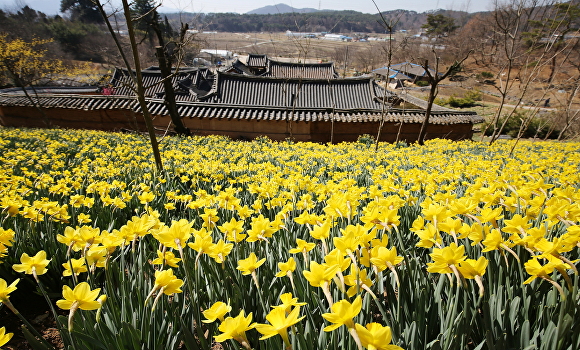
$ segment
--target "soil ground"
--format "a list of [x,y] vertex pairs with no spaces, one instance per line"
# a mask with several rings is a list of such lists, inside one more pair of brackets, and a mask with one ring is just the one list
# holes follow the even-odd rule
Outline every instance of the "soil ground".
[[[15,293],[14,297],[11,296],[10,300],[14,306],[32,325],[38,331],[57,349],[63,349],[63,345],[53,317],[50,313],[48,306],[44,298],[30,291],[28,293],[16,290],[22,294]],[[6,333],[14,333],[13,338],[2,348],[10,350],[26,350],[31,349],[20,328],[23,324],[21,320],[12,312],[3,305],[0,309],[0,318],[1,322],[0,326],[6,327]],[[66,316],[66,311],[61,313]]]

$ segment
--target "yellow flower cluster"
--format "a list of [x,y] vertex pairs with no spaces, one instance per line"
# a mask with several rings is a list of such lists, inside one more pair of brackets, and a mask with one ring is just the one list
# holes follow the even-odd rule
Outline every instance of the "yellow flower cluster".
[[[521,264],[530,277],[520,282],[528,284],[539,278],[552,284],[565,298],[562,279],[572,288],[580,237],[579,145],[574,143],[522,143],[509,158],[500,142],[491,148],[474,143],[432,140],[425,147],[384,145],[379,153],[355,144],[336,145],[245,142],[233,142],[221,137],[194,138],[164,143],[161,148],[167,171],[155,173],[148,144],[135,135],[109,135],[97,132],[59,131],[55,136],[42,131],[0,130],[0,209],[4,219],[0,234],[0,259],[8,253],[19,234],[9,227],[32,227],[30,234],[47,239],[42,228],[51,227],[52,240],[61,244],[50,251],[66,252],[62,266],[47,266],[46,254],[39,256],[22,255],[22,264],[14,264],[15,271],[40,274],[52,268],[75,281],[76,289],[65,286],[65,299],[59,305],[97,308],[98,291],[76,282],[115,262],[126,251],[149,246],[146,257],[153,266],[146,301],[154,297],[153,310],[161,296],[187,292],[192,279],[185,266],[231,269],[241,281],[253,282],[258,292],[262,284],[283,283],[295,293],[298,285],[319,288],[321,317],[331,323],[323,329],[331,332],[345,324],[359,347],[370,349],[399,349],[391,343],[391,329],[360,314],[362,299],[369,296],[379,305],[378,291],[394,289],[398,295],[404,269],[407,273],[410,250],[431,259],[421,271],[445,275],[466,287],[466,280],[475,280],[483,297],[487,269],[498,264]],[[224,317],[233,307],[215,299],[213,306],[203,304],[207,324],[220,319],[218,340],[234,339],[245,347],[252,347],[245,332],[255,328],[266,339],[279,334],[286,347],[291,347],[288,333],[301,320],[300,307],[308,307],[289,294],[282,294],[280,305],[263,305],[274,309],[263,315],[268,324],[252,324],[253,313],[236,307],[237,317]],[[223,281],[203,281],[211,288],[220,289]],[[1,280],[5,297],[14,287]]]

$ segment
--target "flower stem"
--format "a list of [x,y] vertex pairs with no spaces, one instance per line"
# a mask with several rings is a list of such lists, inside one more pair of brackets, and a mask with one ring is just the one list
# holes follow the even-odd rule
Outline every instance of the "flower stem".
[[363,348],[359,337],[357,332],[355,328],[349,328],[349,332],[353,338],[355,342],[357,345],[358,350],[362,350]]

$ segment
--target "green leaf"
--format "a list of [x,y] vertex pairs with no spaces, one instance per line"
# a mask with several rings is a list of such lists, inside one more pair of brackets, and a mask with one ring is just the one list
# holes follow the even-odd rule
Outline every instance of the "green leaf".
[[120,333],[125,340],[129,340],[133,347],[133,349],[142,349],[145,345],[142,340],[140,332],[133,326],[129,323],[123,322],[121,330],[121,333]]
[[516,334],[516,326],[518,314],[520,310],[520,304],[521,298],[517,296],[512,300],[510,304],[509,311],[509,318],[511,334],[513,335]]
[[530,343],[531,340],[530,335],[530,324],[529,320],[525,320],[522,324],[521,328],[520,329],[520,345],[523,347],[528,347]]
[[183,339],[185,347],[190,350],[197,350],[201,349],[199,345],[199,342],[196,340],[194,335],[190,332],[189,328],[185,323],[183,319],[180,320],[181,326],[181,332],[183,335]]
[[106,350],[107,348],[102,342],[97,339],[79,331],[75,330],[74,329],[71,335],[74,337],[78,337],[79,338],[86,343],[90,345],[89,348],[94,349],[102,349]]
[[481,350],[485,344],[486,342],[484,339],[478,346],[473,349],[474,350]]

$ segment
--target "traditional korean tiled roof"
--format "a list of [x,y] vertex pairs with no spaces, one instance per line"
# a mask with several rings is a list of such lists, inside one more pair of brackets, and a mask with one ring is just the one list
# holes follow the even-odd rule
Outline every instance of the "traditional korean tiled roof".
[[[77,86],[79,87],[71,86],[37,86],[33,87],[26,87],[25,89],[31,94],[45,94],[49,93],[58,94],[94,94],[99,92],[99,88],[96,86]],[[23,92],[21,87],[13,87],[13,88],[0,89],[0,93],[13,93],[20,94]]]
[[[197,100],[198,95],[203,94],[203,90],[209,91],[213,82],[210,72],[207,68],[180,68],[178,74],[172,78],[172,83],[176,92],[176,101],[193,101]],[[164,93],[164,87],[162,82],[161,73],[158,67],[150,67],[142,71],[143,83],[146,88],[145,97],[161,97]],[[110,82],[114,87],[114,95],[132,96],[134,94],[132,88],[134,85],[127,69],[117,68]]]
[[401,80],[413,80],[412,78],[396,70],[387,67],[384,67],[373,70],[372,73],[377,75],[388,76],[388,78],[392,79]]
[[[405,91],[401,91],[397,93],[397,97],[401,98],[404,101],[414,105],[420,108],[425,109],[427,108],[427,101],[409,94]],[[450,112],[452,113],[457,111],[446,107],[440,106],[436,104],[432,104],[432,111],[444,111]]]
[[323,63],[298,63],[284,62],[268,59],[267,61],[266,72],[261,76],[284,78],[297,78],[320,79],[334,79],[338,78],[338,74],[335,69],[333,62]]
[[247,65],[242,62],[238,59],[236,59],[228,66],[220,70],[223,72],[228,72],[247,75],[255,75]]
[[[179,114],[183,117],[216,118],[254,120],[312,121],[363,122],[374,122],[382,120],[387,122],[422,123],[425,111],[421,110],[389,109],[382,110],[371,109],[314,108],[273,106],[256,106],[180,101],[177,105]],[[32,98],[43,108],[59,108],[83,110],[98,110],[102,109],[131,110],[135,112],[141,112],[138,102],[134,97],[126,96],[56,95],[47,94]],[[430,124],[441,124],[476,123],[483,122],[483,119],[472,112],[449,111],[433,111],[430,120]],[[22,94],[6,93],[0,93],[0,106],[13,107],[32,107],[30,100]],[[152,115],[168,116],[168,112],[162,99],[155,99],[149,98],[148,107]]]
[[267,55],[253,54],[249,54],[246,64],[247,66],[252,67],[266,67],[268,58]]
[[312,108],[360,109],[374,110],[382,108],[378,98],[394,96],[376,84],[371,78],[329,79],[301,79],[297,78],[285,79],[262,77],[244,76],[235,74],[217,73],[216,82],[211,92],[204,97],[200,97],[200,101],[219,104],[255,106],[277,107]]
[[[427,76],[426,70],[420,65],[408,62],[402,62],[404,63],[394,64],[389,67],[392,69],[401,72],[412,77],[423,77]],[[432,69],[429,69],[429,72],[434,76],[436,72]]]

